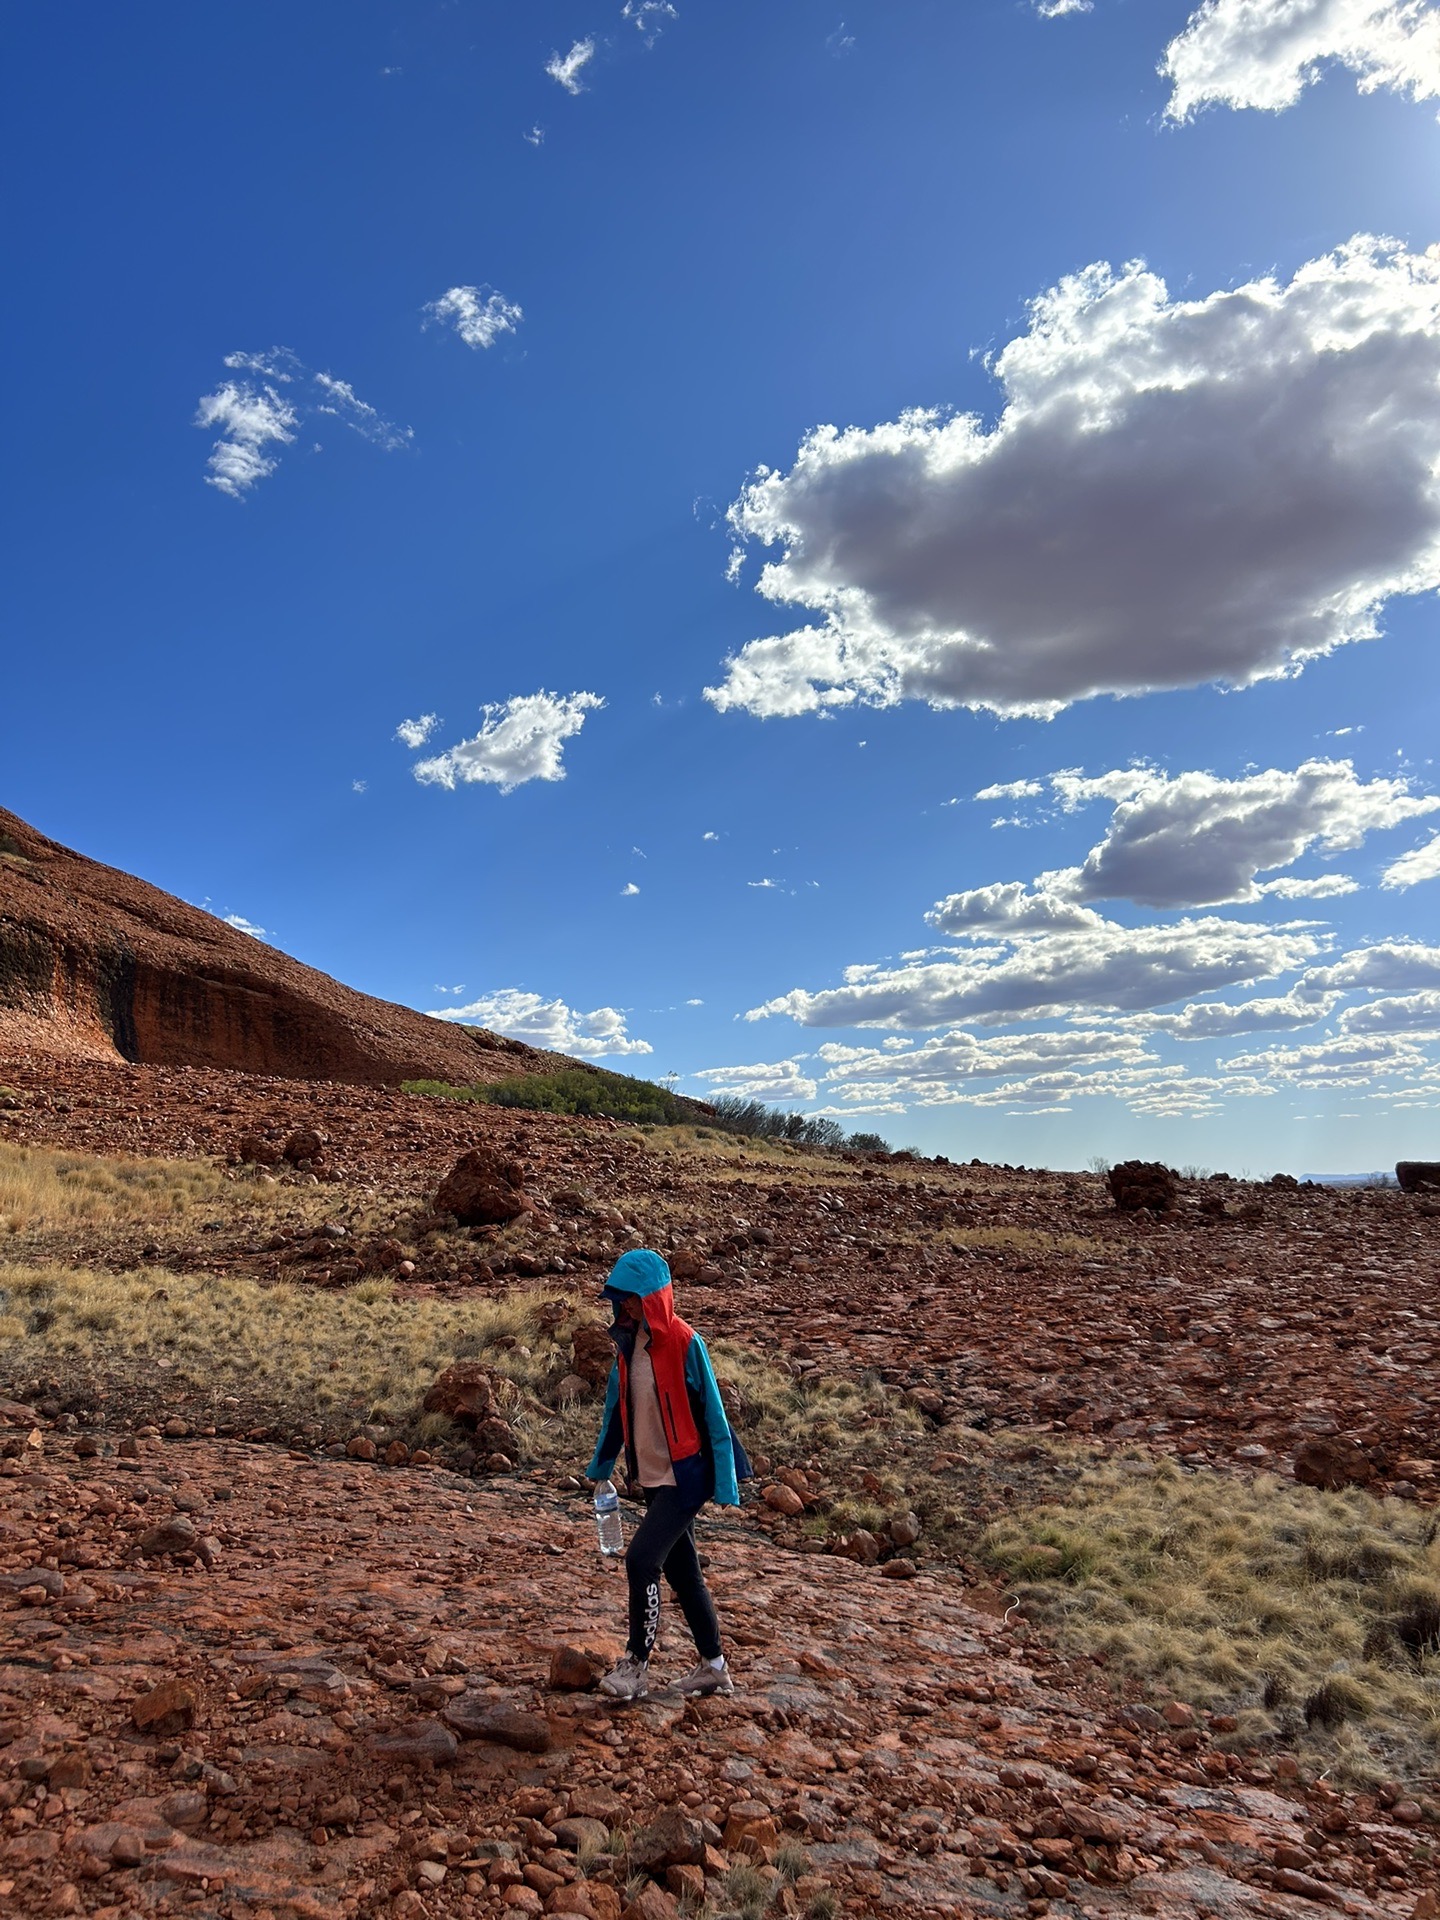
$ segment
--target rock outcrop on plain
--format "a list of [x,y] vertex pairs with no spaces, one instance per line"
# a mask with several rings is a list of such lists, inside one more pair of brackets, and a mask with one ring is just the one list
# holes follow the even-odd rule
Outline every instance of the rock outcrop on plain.
[[0,1053],[229,1069],[287,1077],[383,1086],[426,1077],[464,1083],[576,1064],[484,1030],[445,1025],[411,1009],[358,993],[216,917],[119,870],[104,866],[46,838],[16,816],[0,808]]

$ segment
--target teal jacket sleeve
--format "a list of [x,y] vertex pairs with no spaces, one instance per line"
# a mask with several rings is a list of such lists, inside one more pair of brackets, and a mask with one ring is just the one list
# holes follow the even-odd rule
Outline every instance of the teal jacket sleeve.
[[739,1507],[740,1502],[732,1435],[715,1376],[702,1338],[697,1334],[692,1338],[686,1357],[685,1373],[687,1388],[702,1400],[704,1421],[714,1460],[715,1480],[714,1500],[718,1505]]
[[587,1471],[587,1478],[595,1483],[610,1478],[623,1446],[623,1432],[619,1406],[619,1371],[617,1362],[613,1363],[607,1384],[600,1434],[595,1451]]

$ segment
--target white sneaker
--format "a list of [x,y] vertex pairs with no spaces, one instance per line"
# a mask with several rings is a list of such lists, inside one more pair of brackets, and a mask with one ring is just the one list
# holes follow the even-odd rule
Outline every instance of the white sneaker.
[[723,1656],[717,1665],[702,1659],[695,1669],[675,1683],[675,1689],[680,1693],[693,1696],[730,1695],[734,1694],[734,1682]]
[[615,1699],[632,1700],[648,1696],[648,1664],[626,1654],[614,1669],[599,1680],[599,1691]]

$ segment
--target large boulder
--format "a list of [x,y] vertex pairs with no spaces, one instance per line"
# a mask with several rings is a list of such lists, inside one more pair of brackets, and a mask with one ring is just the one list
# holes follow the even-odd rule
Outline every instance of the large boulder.
[[1440,1190],[1440,1162],[1401,1161],[1396,1164],[1396,1178],[1399,1185],[1405,1192],[1421,1192],[1429,1190]]
[[1168,1211],[1176,1207],[1178,1196],[1178,1181],[1173,1172],[1162,1164],[1131,1160],[1116,1164],[1110,1170],[1106,1180],[1116,1208],[1120,1211],[1137,1211],[1144,1209],[1156,1212]]
[[499,1414],[493,1372],[478,1361],[459,1361],[444,1370],[435,1380],[425,1397],[422,1410],[428,1413],[440,1413],[462,1425],[472,1428]]
[[452,1214],[463,1226],[500,1225],[534,1210],[534,1203],[524,1191],[523,1168],[490,1148],[475,1148],[462,1155],[440,1183],[434,1202],[436,1212]]
[[1355,1442],[1340,1436],[1320,1436],[1303,1441],[1293,1457],[1292,1471],[1295,1479],[1303,1484],[1329,1491],[1367,1484],[1375,1478],[1375,1468],[1368,1455]]
[[603,1386],[608,1380],[615,1358],[615,1345],[609,1333],[602,1325],[586,1321],[576,1326],[571,1336],[571,1364],[573,1372],[590,1386]]

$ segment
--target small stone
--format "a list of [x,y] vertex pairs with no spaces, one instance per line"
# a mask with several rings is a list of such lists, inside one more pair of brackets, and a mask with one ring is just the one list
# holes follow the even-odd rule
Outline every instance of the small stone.
[[891,1541],[896,1545],[902,1547],[912,1546],[919,1540],[922,1530],[922,1524],[918,1516],[912,1510],[891,1519],[887,1528]]
[[109,1857],[113,1864],[122,1868],[139,1867],[145,1861],[146,1851],[143,1837],[136,1829],[123,1828],[114,1836],[109,1849]]
[[918,1569],[915,1563],[908,1559],[898,1557],[881,1564],[879,1571],[883,1577],[899,1580],[907,1580],[917,1577]]
[[1391,1818],[1401,1825],[1416,1826],[1424,1823],[1425,1813],[1419,1803],[1409,1799],[1401,1799],[1391,1809]]
[[405,1466],[411,1458],[409,1449],[403,1442],[396,1440],[390,1443],[386,1450],[384,1457],[385,1464],[391,1468]]
[[643,1889],[623,1910],[622,1920],[680,1920],[680,1909],[674,1898],[657,1885],[651,1884]]
[[1290,1868],[1278,1868],[1274,1876],[1274,1884],[1277,1889],[1326,1904],[1339,1904],[1340,1896],[1334,1888],[1304,1872]]
[[322,1806],[318,1815],[319,1823],[328,1828],[353,1826],[362,1819],[362,1803],[352,1794],[346,1794]]
[[671,1807],[633,1837],[629,1850],[629,1862],[632,1870],[658,1875],[667,1867],[685,1865],[698,1867],[703,1857],[705,1837],[700,1821]]
[[571,1816],[554,1823],[557,1846],[571,1853],[593,1848],[603,1848],[609,1841],[609,1827],[600,1820],[581,1816]]
[[177,1679],[169,1679],[134,1701],[131,1710],[132,1722],[138,1731],[162,1737],[188,1730],[194,1726],[198,1703],[194,1693],[185,1683]]
[[378,1457],[378,1450],[374,1441],[367,1434],[357,1433],[347,1442],[346,1453],[351,1458],[372,1463]]
[[421,1884],[432,1887],[438,1887],[446,1877],[446,1866],[438,1862],[430,1860],[421,1860],[416,1871],[417,1879]]
[[552,1691],[587,1691],[595,1686],[599,1673],[599,1666],[588,1654],[572,1646],[556,1647],[552,1654],[547,1685]]
[[1168,1726],[1176,1729],[1193,1727],[1195,1723],[1194,1709],[1187,1704],[1177,1701],[1170,1701],[1161,1710],[1161,1716]]
[[386,1758],[427,1766],[444,1763],[454,1759],[458,1751],[458,1743],[454,1734],[437,1720],[425,1719],[413,1722],[389,1732],[373,1736],[370,1743],[373,1751]]
[[779,1483],[773,1483],[763,1488],[762,1497],[766,1505],[779,1514],[792,1517],[804,1512],[805,1503],[800,1494],[790,1487]]
[[552,1738],[549,1722],[542,1716],[510,1706],[492,1704],[475,1695],[461,1694],[444,1709],[443,1717],[448,1726],[463,1738],[486,1740],[524,1752],[541,1753],[549,1750]]

